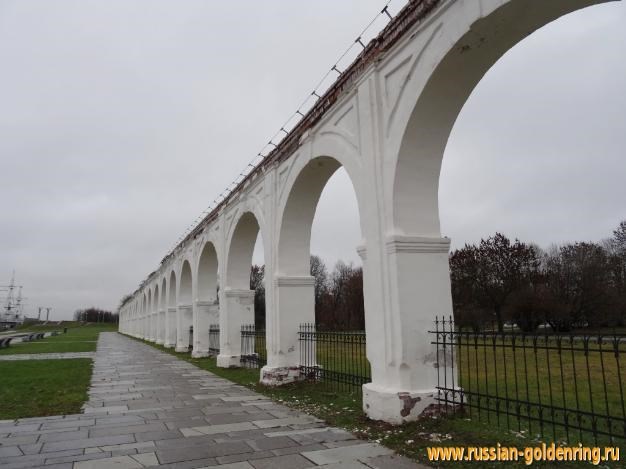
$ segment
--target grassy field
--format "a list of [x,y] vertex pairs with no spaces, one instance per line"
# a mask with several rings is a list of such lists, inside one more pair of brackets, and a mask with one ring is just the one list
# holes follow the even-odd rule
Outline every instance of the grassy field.
[[[494,446],[497,442],[504,446],[515,446],[520,448],[539,445],[541,440],[534,435],[504,428],[484,419],[470,418],[468,414],[433,415],[401,426],[393,426],[367,419],[362,410],[362,394],[356,390],[349,391],[333,389],[325,383],[303,382],[273,388],[259,385],[259,370],[242,368],[228,369],[218,368],[214,358],[191,359],[190,353],[178,353],[146,341],[147,344],[185,360],[199,367],[247,387],[291,407],[309,413],[325,420],[328,424],[344,428],[364,439],[376,441],[408,457],[427,465],[432,465],[427,458],[427,447],[440,446]],[[464,467],[479,468],[511,466],[526,467],[523,461],[517,463],[503,462],[499,463],[461,462],[437,463],[437,467]],[[558,467],[588,467],[589,463],[561,463]],[[328,357],[329,350],[317,350],[323,355],[319,358],[322,363],[324,356]],[[549,464],[544,465],[535,463],[532,467],[554,467]],[[603,467],[624,467],[617,465],[608,465]],[[622,444],[622,453],[626,450]],[[332,365],[332,358],[328,364]],[[334,363],[338,363],[336,357]]]
[[[117,324],[89,324],[87,325],[76,325],[73,327],[68,327],[68,333],[59,335],[31,342],[17,343],[12,343],[10,347],[4,349],[0,349],[0,355],[18,354],[81,352],[95,351],[98,336],[100,332],[111,331],[117,331]],[[54,330],[63,330],[63,326],[32,326],[21,331],[40,332]]]
[[0,419],[9,419],[79,413],[82,405],[87,399],[87,392],[89,387],[92,369],[92,361],[88,359],[73,359],[71,360],[37,360],[0,362]]
[[[539,338],[535,346],[531,337],[524,340],[517,339],[514,349],[510,340],[498,340],[495,349],[491,340],[463,340],[456,357],[458,383],[464,390],[474,394],[469,399],[468,416],[474,420],[480,420],[490,425],[500,425],[534,434],[541,433],[555,440],[565,440],[576,443],[580,440],[593,442],[593,434],[570,427],[582,426],[591,429],[595,425],[598,431],[622,435],[624,431],[622,423],[605,417],[626,418],[626,412],[623,394],[626,390],[626,342],[618,344],[589,342],[586,349],[582,340],[563,340],[559,346],[555,338]],[[573,415],[579,411],[590,413],[579,420]],[[567,409],[571,411],[556,410],[552,412],[552,408]],[[555,422],[540,423],[541,419]],[[484,397],[497,395],[498,399]],[[496,405],[502,411],[496,413]],[[503,414],[507,409],[510,415]]]

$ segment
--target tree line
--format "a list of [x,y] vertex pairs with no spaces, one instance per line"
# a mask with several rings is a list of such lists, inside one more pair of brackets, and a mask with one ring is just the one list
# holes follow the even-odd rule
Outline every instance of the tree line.
[[[535,244],[512,240],[500,233],[453,251],[449,258],[454,316],[458,326],[479,329],[492,324],[502,332],[507,324],[514,324],[523,331],[532,332],[546,322],[553,330],[565,332],[584,327],[626,327],[626,221],[622,221],[611,237],[599,243],[589,242],[567,243],[544,250]],[[331,273],[320,256],[311,256],[311,274],[315,279],[315,317],[318,327],[339,330],[364,329],[363,268],[339,261]],[[252,266],[250,287],[255,291],[255,323],[262,329],[265,324],[264,266],[256,266]]]
[[450,256],[450,269],[454,315],[458,326],[478,329],[492,321],[501,332],[508,321],[526,332],[535,331],[540,325],[546,323],[555,331],[567,331],[583,327],[613,327],[626,325],[626,220],[613,232],[613,236],[599,243],[589,242],[568,243],[543,250],[535,245],[517,240],[512,241],[502,234],[498,233],[475,244],[466,244],[463,248],[453,251]]
[[106,323],[119,323],[119,314],[93,307],[88,308],[76,310],[74,313],[74,320],[83,322]]
[[[310,274],[315,278],[314,288],[315,306],[315,321],[319,329],[348,330],[361,330],[365,328],[364,317],[363,282],[363,275],[362,268],[353,266],[342,261],[338,261],[331,273],[322,259],[318,256],[312,254]],[[253,265],[251,271],[250,289],[255,290],[255,323],[258,328],[265,328],[265,293],[264,278],[265,270],[264,266]]]

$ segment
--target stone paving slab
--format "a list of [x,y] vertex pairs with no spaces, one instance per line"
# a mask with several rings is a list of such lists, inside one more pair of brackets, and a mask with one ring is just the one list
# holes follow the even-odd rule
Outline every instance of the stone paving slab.
[[50,353],[28,354],[18,354],[0,355],[0,361],[12,361],[35,360],[64,359],[90,358],[93,359],[96,357],[96,352],[67,352],[65,353]]
[[[380,445],[359,440],[346,430],[329,427],[320,420],[272,401],[243,387],[198,368],[187,362],[116,333],[101,333],[96,353],[86,352],[95,358],[89,400],[83,407],[84,414],[0,421],[0,466],[4,469],[16,469],[40,467],[50,469],[131,469],[147,467],[184,468],[219,467],[223,469],[293,469],[315,467],[334,469],[405,469],[422,467]],[[36,354],[37,358],[47,355],[86,355],[81,354]]]

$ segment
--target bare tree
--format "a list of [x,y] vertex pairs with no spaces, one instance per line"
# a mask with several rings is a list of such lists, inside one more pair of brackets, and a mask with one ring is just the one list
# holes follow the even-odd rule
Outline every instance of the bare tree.
[[255,322],[256,328],[264,328],[266,319],[265,290],[265,283],[264,279],[265,271],[265,266],[252,265],[250,277],[250,289],[255,291],[254,302]]

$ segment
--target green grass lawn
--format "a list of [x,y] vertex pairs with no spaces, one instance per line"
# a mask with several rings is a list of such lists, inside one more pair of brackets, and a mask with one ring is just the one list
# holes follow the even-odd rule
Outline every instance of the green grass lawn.
[[[401,454],[427,465],[436,464],[428,462],[426,448],[434,446],[495,446],[497,442],[504,446],[515,446],[520,448],[539,445],[541,440],[534,435],[506,429],[484,419],[470,418],[467,413],[463,414],[436,415],[398,426],[369,420],[362,411],[362,395],[356,390],[337,390],[324,383],[303,382],[276,387],[267,387],[259,384],[259,369],[237,368],[230,369],[218,368],[214,358],[193,359],[189,353],[177,353],[170,349],[146,341],[147,344],[178,357],[208,371],[254,390],[288,406],[319,417],[331,425],[347,429],[364,439],[377,441]],[[505,462],[496,463],[462,462],[437,463],[436,467],[464,467],[479,468],[511,466],[526,467],[521,460],[517,463]],[[560,463],[558,467],[588,467],[589,463]],[[327,350],[317,350],[321,353],[320,362],[327,358]],[[554,467],[553,464],[536,464],[532,467]],[[331,358],[326,364],[331,366],[335,359]],[[626,450],[622,442],[622,453]],[[616,465],[603,467],[623,467]],[[512,357],[499,357],[504,359]]]
[[61,335],[30,342],[18,343],[12,343],[10,347],[4,349],[0,349],[0,355],[19,354],[53,353],[76,352],[84,352],[95,351],[98,336],[100,332],[117,331],[117,324],[90,324],[86,325],[80,325],[73,327],[68,327],[68,333],[62,334],[63,327],[36,326],[27,328],[22,331],[39,332],[46,330],[61,330]]
[[[517,339],[515,348],[510,347],[510,339],[498,339],[496,349],[491,340],[463,340],[456,357],[457,369],[460,385],[464,390],[475,393],[468,401],[477,407],[468,406],[468,414],[474,421],[480,420],[489,425],[500,425],[536,434],[541,432],[553,439],[566,440],[577,443],[580,439],[593,443],[593,434],[568,427],[580,425],[592,429],[592,418],[586,415],[579,423],[570,411],[567,427],[557,425],[566,422],[563,411],[550,412],[550,408],[559,408],[594,413],[598,416],[595,425],[598,430],[619,435],[625,432],[620,423],[601,416],[624,417],[626,412],[623,394],[626,390],[626,343],[619,343],[616,350],[611,343],[589,342],[588,347],[589,353],[585,353],[584,343],[578,340],[572,341],[563,339],[559,348],[556,339],[539,337],[535,348],[532,338]],[[554,420],[558,424],[545,423],[542,428],[539,420],[541,407],[544,420]],[[500,405],[500,410],[508,410],[512,415],[497,414],[496,405]],[[488,399],[480,396],[499,396],[500,399]],[[515,401],[523,402],[519,407]]]
[[0,419],[9,419],[80,413],[82,404],[86,401],[92,370],[92,361],[88,359],[70,359],[68,360],[36,360],[0,362]]

